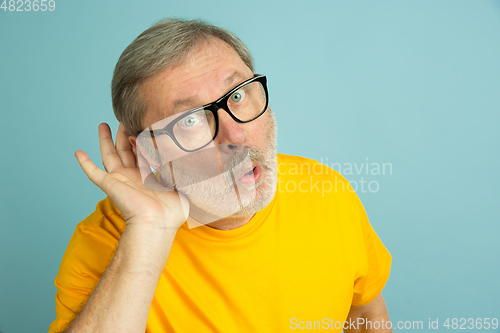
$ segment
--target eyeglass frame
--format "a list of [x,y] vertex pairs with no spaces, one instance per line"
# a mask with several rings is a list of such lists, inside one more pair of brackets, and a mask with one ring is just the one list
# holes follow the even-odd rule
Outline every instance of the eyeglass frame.
[[[269,103],[269,98],[267,86],[267,78],[263,75],[255,74],[253,78],[247,80],[238,85],[216,101],[207,104],[190,110],[184,111],[181,115],[170,122],[162,129],[148,131],[153,139],[158,135],[167,134],[179,148],[186,152],[195,152],[205,147],[215,139],[218,133],[219,123],[217,110],[222,109],[228,113],[235,122],[240,123],[248,123],[260,117],[267,110]],[[204,145],[196,149],[192,150],[185,149],[177,140],[173,131],[173,128],[179,120],[201,110],[207,110],[207,109],[213,113],[215,122],[215,131],[212,139]],[[260,82],[264,89],[266,99],[266,103],[262,111],[255,117],[247,121],[243,121],[239,119],[229,110],[228,101],[231,95],[242,87],[255,81]]]

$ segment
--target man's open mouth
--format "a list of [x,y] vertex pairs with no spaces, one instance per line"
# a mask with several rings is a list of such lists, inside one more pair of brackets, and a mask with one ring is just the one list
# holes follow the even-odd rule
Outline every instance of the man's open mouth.
[[243,170],[239,177],[237,179],[237,183],[244,185],[253,185],[257,183],[260,180],[262,172],[262,169],[258,163],[253,163],[251,169],[249,169]]

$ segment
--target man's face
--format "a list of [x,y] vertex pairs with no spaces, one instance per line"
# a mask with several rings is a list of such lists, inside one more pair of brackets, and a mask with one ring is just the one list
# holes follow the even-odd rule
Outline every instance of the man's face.
[[[192,210],[197,209],[222,218],[230,216],[237,217],[251,216],[263,208],[272,200],[276,187],[276,124],[272,111],[268,110],[260,117],[250,123],[236,123],[225,110],[218,110],[219,131],[212,146],[220,149],[209,148],[193,153],[187,153],[178,148],[169,137],[155,138],[158,150],[162,159],[182,161],[180,171],[175,172],[175,183],[197,184],[177,189],[189,198]],[[147,110],[143,124],[145,128],[158,123],[162,123],[165,118],[173,118],[180,113],[215,101],[239,84],[253,77],[253,73],[244,63],[235,51],[225,43],[217,39],[211,39],[209,43],[203,42],[181,64],[167,68],[144,82],[140,91],[147,104]],[[253,175],[237,179],[239,192],[238,197],[243,207],[234,202],[234,185],[228,173],[223,177],[207,179],[207,174],[214,174],[214,168],[235,167],[249,154],[251,159],[239,164],[244,171],[253,170]],[[168,163],[160,163],[159,171],[165,183],[172,186],[171,167]],[[219,163],[210,163],[215,158]],[[237,205],[238,212],[234,212]],[[238,150],[233,147],[243,148]]]

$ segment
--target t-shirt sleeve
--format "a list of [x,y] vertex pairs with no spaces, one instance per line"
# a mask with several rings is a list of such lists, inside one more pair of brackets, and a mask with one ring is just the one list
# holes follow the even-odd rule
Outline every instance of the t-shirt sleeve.
[[369,303],[378,296],[384,287],[389,277],[392,258],[390,254],[372,227],[369,222],[364,208],[356,194],[356,196],[359,218],[359,225],[362,242],[360,246],[361,259],[362,267],[360,275],[356,279],[354,283],[354,287],[352,305],[357,306],[365,305]]
[[49,333],[63,331],[68,327],[87,301],[111,261],[125,226],[123,219],[115,210],[110,210],[113,206],[108,198],[98,204],[95,212],[78,224],[62,259],[59,270],[54,282],[57,289],[55,297],[56,318],[49,327]]

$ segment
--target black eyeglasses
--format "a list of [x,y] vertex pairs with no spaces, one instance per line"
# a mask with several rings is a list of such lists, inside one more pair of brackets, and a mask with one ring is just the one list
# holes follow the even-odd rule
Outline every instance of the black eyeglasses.
[[180,148],[184,151],[189,152],[193,152],[203,148],[213,141],[217,135],[218,131],[218,116],[217,111],[222,108],[231,116],[233,120],[239,123],[248,123],[260,117],[266,110],[268,106],[268,99],[267,80],[265,76],[259,75],[255,75],[254,77],[240,84],[216,101],[194,109],[184,112],[161,129],[148,131],[152,138],[165,134],[169,136],[176,144]]

